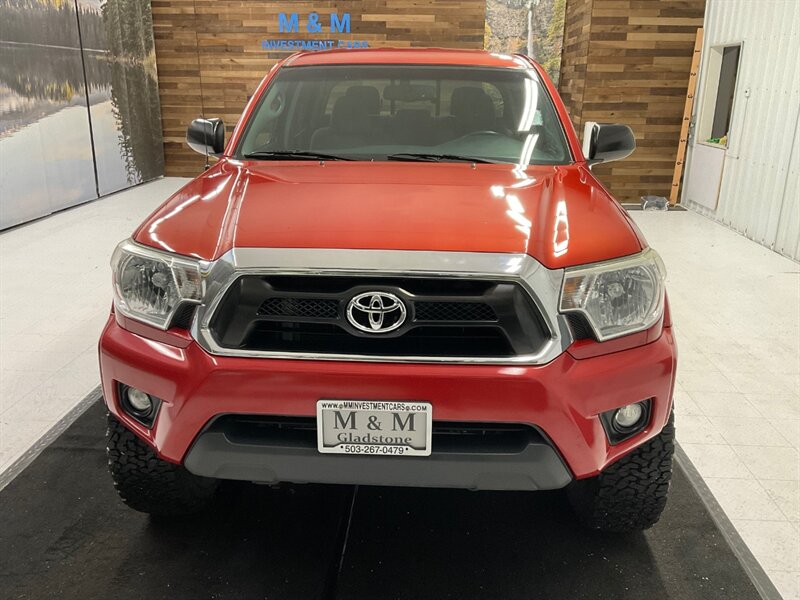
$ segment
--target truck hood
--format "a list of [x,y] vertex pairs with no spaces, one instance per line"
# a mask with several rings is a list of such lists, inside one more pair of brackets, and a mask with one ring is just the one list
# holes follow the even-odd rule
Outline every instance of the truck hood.
[[641,250],[643,243],[628,216],[582,165],[533,167],[523,170],[510,165],[472,165],[468,163],[346,162],[244,162],[224,160],[177,192],[146,220],[133,237],[137,242],[175,253],[213,260],[235,247],[370,249],[527,253],[549,268],[560,268],[633,254]]

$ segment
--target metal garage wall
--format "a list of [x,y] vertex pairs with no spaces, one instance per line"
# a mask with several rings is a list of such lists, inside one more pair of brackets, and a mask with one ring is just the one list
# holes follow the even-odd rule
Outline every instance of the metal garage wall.
[[[726,152],[717,206],[715,210],[703,207],[684,196],[683,202],[692,208],[741,232],[750,238],[789,257],[800,260],[800,147],[798,124],[800,111],[800,2],[793,0],[708,0],[705,24],[705,35],[698,91],[702,89],[711,46],[741,43],[742,47],[730,129],[730,143]],[[691,154],[687,162],[688,178],[693,167]],[[692,149],[699,140],[691,140]]]

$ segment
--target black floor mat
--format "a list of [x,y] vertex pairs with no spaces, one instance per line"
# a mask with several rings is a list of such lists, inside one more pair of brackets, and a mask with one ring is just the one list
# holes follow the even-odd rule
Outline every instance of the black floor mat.
[[0,596],[4,598],[123,599],[353,599],[572,599],[595,598],[757,599],[758,594],[683,473],[677,469],[668,507],[660,524],[643,534],[618,536],[590,533],[577,526],[560,493],[473,493],[464,491],[308,486],[287,486],[277,489],[245,484],[226,485],[212,514],[195,520],[156,522],[123,506],[115,494],[105,467],[103,406],[98,403],[87,411],[0,494]]

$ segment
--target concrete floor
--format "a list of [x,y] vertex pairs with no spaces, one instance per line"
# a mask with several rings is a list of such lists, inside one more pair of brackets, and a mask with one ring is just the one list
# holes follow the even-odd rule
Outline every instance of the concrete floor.
[[692,212],[646,213],[631,213],[654,248],[660,252],[669,270],[668,286],[679,351],[678,386],[675,399],[677,439],[744,540],[787,600],[800,598],[800,380],[800,266],[726,228]]
[[[632,214],[652,245],[663,255],[670,274],[668,285],[680,352],[676,400],[678,440],[751,550],[787,600],[800,598],[800,332],[800,266],[693,212],[645,213]],[[0,473],[13,465],[18,458],[98,384],[96,341],[107,316],[111,298],[109,259],[116,243],[127,236],[146,215],[186,180],[168,177],[0,234]]]

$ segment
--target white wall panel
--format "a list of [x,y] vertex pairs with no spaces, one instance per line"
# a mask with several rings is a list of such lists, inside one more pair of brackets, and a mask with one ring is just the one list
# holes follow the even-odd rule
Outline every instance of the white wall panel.
[[[718,206],[713,210],[700,206],[684,196],[686,205],[739,231],[751,238],[787,256],[800,260],[800,158],[798,122],[800,115],[800,0],[708,0],[707,5],[700,86],[703,86],[703,72],[712,46],[743,43],[731,124],[729,145],[726,153]],[[687,171],[691,172],[693,159],[689,156]]]

